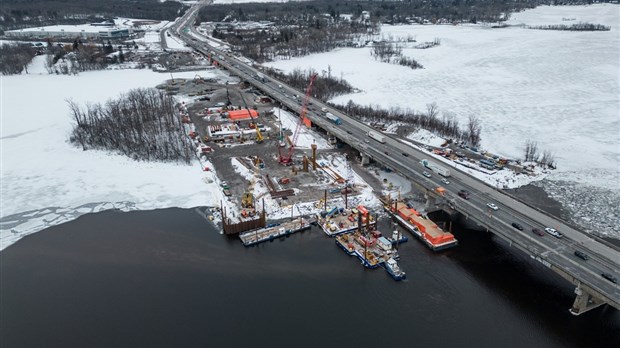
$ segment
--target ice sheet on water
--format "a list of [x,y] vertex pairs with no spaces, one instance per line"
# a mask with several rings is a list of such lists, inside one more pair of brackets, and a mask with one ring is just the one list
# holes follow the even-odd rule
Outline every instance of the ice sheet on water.
[[105,202],[101,203],[90,203],[80,206],[72,208],[50,208],[13,214],[0,219],[0,251],[27,235],[37,232],[46,228],[66,222],[88,213],[92,213],[107,209],[118,209],[122,211],[129,211],[136,210],[135,204],[131,202]]
[[536,182],[535,185],[541,187],[554,199],[560,202],[569,213],[570,220],[588,231],[599,235],[616,238],[620,238],[620,212],[618,208],[620,205],[620,191],[611,189],[604,189],[599,187],[580,184],[573,181],[555,180],[545,180],[540,182]]

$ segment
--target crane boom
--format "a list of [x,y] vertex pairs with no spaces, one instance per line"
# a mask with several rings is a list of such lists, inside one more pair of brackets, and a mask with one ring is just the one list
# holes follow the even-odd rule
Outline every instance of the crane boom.
[[279,148],[280,154],[279,162],[286,165],[290,164],[297,142],[300,132],[300,130],[306,119],[307,111],[313,84],[316,79],[317,75],[316,73],[310,77],[310,81],[306,89],[306,92],[301,107],[299,120],[296,126],[290,146],[287,153],[286,152],[283,156],[281,148],[280,150]]

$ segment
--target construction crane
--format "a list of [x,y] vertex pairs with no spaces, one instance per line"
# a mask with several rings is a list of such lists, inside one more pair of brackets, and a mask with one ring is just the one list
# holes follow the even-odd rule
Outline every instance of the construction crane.
[[317,76],[316,73],[311,76],[310,81],[307,87],[304,99],[302,103],[299,120],[297,124],[288,150],[283,150],[283,148],[278,145],[279,158],[279,162],[284,165],[290,165],[292,161],[292,157],[296,146],[299,135],[300,130],[306,119],[307,110],[312,88],[314,82]]

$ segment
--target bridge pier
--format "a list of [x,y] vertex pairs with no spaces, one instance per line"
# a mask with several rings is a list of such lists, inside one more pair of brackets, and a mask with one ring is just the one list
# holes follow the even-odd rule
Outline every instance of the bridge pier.
[[364,166],[369,164],[370,162],[370,157],[366,155],[363,153],[361,153],[361,165]]
[[425,195],[426,200],[425,209],[426,212],[430,212],[436,210],[437,210],[437,204],[436,199],[434,196],[427,193]]
[[595,297],[580,286],[582,285],[580,283],[575,290],[576,297],[572,307],[569,311],[572,314],[576,316],[598,307],[606,302],[600,299]]

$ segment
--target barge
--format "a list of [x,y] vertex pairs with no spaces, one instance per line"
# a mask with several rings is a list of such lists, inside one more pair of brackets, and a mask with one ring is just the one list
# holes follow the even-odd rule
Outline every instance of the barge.
[[423,215],[412,208],[407,207],[403,202],[395,202],[388,206],[385,206],[386,211],[403,227],[427,245],[431,250],[438,251],[456,246],[458,242],[454,235],[441,229],[431,220],[427,216]]
[[299,218],[292,221],[286,222],[279,224],[272,224],[266,227],[242,233],[239,236],[243,244],[247,247],[274,240],[281,237],[290,235],[310,228],[313,221],[303,218]]

